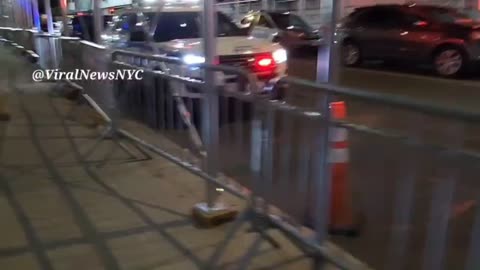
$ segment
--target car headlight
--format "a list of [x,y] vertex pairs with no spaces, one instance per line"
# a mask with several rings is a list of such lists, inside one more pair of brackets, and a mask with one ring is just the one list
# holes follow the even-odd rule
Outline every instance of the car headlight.
[[474,31],[470,34],[472,35],[470,36],[472,40],[480,40],[480,31]]
[[272,56],[275,62],[278,63],[282,63],[287,61],[287,51],[284,49],[278,49],[272,53]]
[[201,64],[205,62],[205,58],[204,57],[192,54],[186,54],[188,55],[184,55],[182,59],[184,63],[188,65]]

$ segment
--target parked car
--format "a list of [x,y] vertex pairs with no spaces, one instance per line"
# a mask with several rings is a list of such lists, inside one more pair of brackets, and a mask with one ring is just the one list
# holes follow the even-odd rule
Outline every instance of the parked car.
[[[189,6],[185,7],[181,6],[177,7],[173,6],[166,7],[157,15],[152,9],[144,8],[136,8],[124,10],[117,16],[110,30],[103,35],[104,40],[110,47],[146,53],[157,53],[173,57],[177,57],[184,62],[185,66],[173,65],[169,67],[170,73],[182,74],[195,78],[202,79],[202,71],[191,67],[204,62],[203,49],[201,35],[201,16],[202,12],[200,8]],[[265,39],[248,36],[223,13],[218,12],[217,19],[217,50],[219,63],[242,68],[254,74],[261,86],[273,83],[286,74],[287,66],[287,51],[280,45]],[[229,82],[236,79],[225,78]],[[152,38],[151,42],[147,42],[148,37]],[[147,36],[147,31],[153,35]]]
[[382,5],[358,8],[346,18],[339,28],[337,33],[342,43],[342,59],[345,66],[356,66],[369,59],[392,60],[402,60],[412,64],[430,64],[436,73],[442,76],[449,77],[457,76],[467,69],[471,64],[480,60],[480,25],[467,15],[452,8],[424,5]]
[[257,11],[251,12],[241,19],[239,26],[244,29],[249,29],[250,32],[255,31],[271,31],[274,35],[274,41],[278,42],[287,48],[293,49],[305,46],[317,46],[321,44],[321,38],[317,30],[314,29],[298,15],[288,12]]

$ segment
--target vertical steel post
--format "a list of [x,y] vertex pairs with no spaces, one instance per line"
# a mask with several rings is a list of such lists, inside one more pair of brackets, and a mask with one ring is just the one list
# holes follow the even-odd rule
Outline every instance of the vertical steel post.
[[67,4],[67,0],[60,0],[60,4],[62,19],[62,34],[66,36],[69,36],[69,30],[67,26],[68,22],[67,17],[68,9]]
[[44,7],[47,18],[47,24],[48,34],[54,34],[53,20],[51,6],[50,0],[44,0]]
[[101,0],[93,0],[93,21],[94,25],[93,30],[94,28],[93,37],[93,41],[97,43],[100,43],[101,39],[100,40],[101,32],[103,29],[103,18],[101,8]]
[[329,24],[327,34],[325,38],[325,43],[319,47],[317,59],[317,82],[337,84],[339,79],[340,65],[340,56],[341,40],[336,40],[338,39],[335,32],[337,22],[339,18],[341,6],[341,0],[327,0],[320,3],[320,13],[327,14],[328,22]]
[[19,28],[23,28],[24,26],[24,15],[23,4],[23,0],[16,0],[15,3],[16,1],[17,19],[17,23],[16,27]]
[[[219,125],[218,116],[218,98],[215,80],[215,72],[210,69],[205,69],[205,80],[203,92],[204,97],[202,107],[203,105],[202,133],[207,152],[206,164],[206,170],[209,175],[216,176],[218,169],[218,131]],[[214,0],[204,0],[203,14],[202,18],[203,22],[203,44],[205,60],[205,64],[212,65],[216,63],[216,29],[217,15],[215,9],[216,6]],[[207,204],[209,208],[213,207],[215,196],[215,187],[209,182],[207,182]]]
[[305,0],[297,0],[297,13],[301,16],[303,17],[305,14],[305,4],[306,4]]
[[1,1],[0,2],[0,26],[6,26],[5,22],[4,24],[5,6],[5,0]]
[[31,29],[33,27],[32,12],[32,4],[31,0],[25,0],[25,5],[26,19],[27,23],[26,28]]
[[331,96],[327,93],[319,105],[322,117],[320,124],[320,129],[314,133],[316,133],[313,146],[314,150],[313,158],[315,163],[313,177],[315,183],[316,204],[314,208],[316,239],[319,244],[323,244],[326,240],[328,236],[328,229],[330,209],[331,173],[329,155],[330,141],[329,126],[331,115],[329,106],[331,101]]
[[[315,192],[317,200],[314,210],[316,238],[316,242],[321,245],[327,240],[328,236],[331,190],[331,170],[328,158],[329,156],[329,139],[330,110],[329,106],[331,101],[328,93],[319,99],[319,108],[323,117],[323,121],[321,124],[320,133],[315,140],[315,148],[314,159],[316,163],[315,168],[314,177],[316,192]],[[339,44],[336,39],[335,30],[341,5],[340,0],[326,0],[320,2],[320,11],[321,15],[326,14],[329,24],[325,44],[319,47],[317,58],[317,82],[325,83],[338,84],[339,74]],[[315,258],[313,268],[316,269],[323,269],[323,262],[321,258]]]
[[12,6],[13,12],[13,27],[19,27],[20,24],[21,26],[21,17],[19,11],[19,2],[17,1],[13,1]]
[[239,20],[240,18],[240,5],[239,1],[241,0],[236,0],[235,3],[235,7],[234,5],[235,11],[235,20]]
[[39,32],[41,31],[40,15],[39,12],[38,0],[30,0],[32,1],[33,25],[35,29]]
[[269,1],[271,0],[262,0],[261,5],[262,3],[262,10],[268,10],[269,8]]

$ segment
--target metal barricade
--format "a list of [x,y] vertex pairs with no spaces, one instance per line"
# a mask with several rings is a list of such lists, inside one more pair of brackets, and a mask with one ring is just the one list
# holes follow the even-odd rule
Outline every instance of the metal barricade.
[[37,34],[34,36],[35,42],[36,52],[39,56],[39,65],[44,69],[54,69],[59,68],[59,64],[61,57],[61,49],[60,45],[59,36],[46,34]]
[[[338,237],[329,237],[333,242],[376,269],[475,269],[479,268],[478,251],[478,225],[479,215],[472,205],[477,200],[478,194],[474,175],[480,161],[477,141],[479,128],[475,125],[480,121],[480,114],[442,107],[431,104],[353,89],[317,84],[305,80],[286,78],[282,82],[288,83],[289,87],[286,99],[295,100],[288,96],[306,90],[314,91],[319,102],[311,102],[310,107],[320,109],[321,127],[348,129],[348,144],[350,149],[348,182],[352,189],[351,193],[353,204],[361,211],[368,221],[361,236],[347,241]],[[326,155],[321,149],[322,145],[315,142],[323,141],[324,148],[329,136],[320,127],[312,130],[307,148],[312,148],[313,162],[308,171],[323,180],[310,186],[310,190],[316,190],[316,196],[308,196],[306,205],[317,205],[315,209],[322,209],[321,219],[317,219],[317,232],[319,239],[325,239],[330,217],[327,211],[332,200],[319,198],[330,198],[336,194],[332,187],[337,179],[327,176],[332,170],[318,171],[323,165],[317,161],[325,161]],[[329,113],[327,103],[335,97],[347,102],[350,115],[341,120],[324,119]],[[280,132],[287,139],[303,131],[295,127],[293,134],[288,127]],[[296,124],[285,117],[282,121],[286,127]],[[281,162],[277,168],[291,165]],[[290,195],[293,202],[300,199]],[[309,94],[310,100],[315,95]]]
[[[276,227],[293,239],[296,244],[309,255],[314,254],[318,262],[326,260],[344,269],[370,269],[353,258],[347,259],[342,251],[326,241],[326,237],[315,238],[315,221],[327,211],[312,206],[318,193],[326,187],[311,189],[319,182],[325,185],[323,170],[317,172],[309,165],[311,157],[315,157],[316,163],[320,165],[322,157],[328,153],[319,136],[328,133],[323,121],[323,114],[292,106],[259,94],[254,76],[234,67],[201,65],[186,68],[208,70],[222,73],[238,75],[237,82],[243,82],[241,88],[245,91],[232,91],[224,84],[219,83],[215,89],[216,102],[209,103],[216,107],[209,112],[217,112],[210,116],[201,104],[205,96],[201,79],[169,73],[172,65],[185,65],[178,59],[127,52],[113,52],[113,69],[141,69],[145,71],[143,80],[135,81],[116,81],[114,88],[118,109],[122,115],[133,119],[155,129],[162,139],[140,138],[135,133],[122,131],[125,136],[174,162],[206,180],[208,184],[213,184],[237,196],[248,199],[251,203],[244,212],[249,222],[253,220],[266,220],[261,231]],[[205,152],[204,142],[211,142],[211,138],[206,138],[202,121],[210,121],[219,125],[209,125],[208,128],[216,130],[212,134],[218,134],[218,140],[214,138],[216,153]],[[193,93],[200,92],[199,96],[180,96],[177,92],[178,84],[185,84]],[[210,174],[204,165],[214,163],[214,167],[218,169],[218,174]],[[297,144],[288,151],[282,147],[290,141],[295,139]],[[284,170],[273,170],[284,166],[290,177],[283,177]],[[280,132],[287,128],[290,138]],[[168,68],[162,68],[162,63],[168,63]],[[300,132],[297,134],[291,134],[292,129]],[[289,119],[285,125],[280,119]],[[323,160],[325,169],[328,161]],[[164,143],[165,138],[171,143]],[[266,235],[266,240],[272,240]],[[317,131],[320,135],[314,136]]]
[[[70,49],[80,48],[77,52],[72,55],[66,52],[64,59],[70,58],[72,66],[81,67],[74,72],[83,72],[87,74],[98,73],[106,74],[110,69],[110,63],[111,63],[109,51],[106,47],[87,41],[82,40],[77,43],[74,41],[70,42]],[[102,109],[104,111],[111,115],[115,106],[113,90],[113,82],[105,77],[104,79],[100,78],[92,78],[94,79],[85,78],[81,81],[75,82],[82,87],[84,91],[89,97],[93,98]],[[75,63],[81,61],[81,64],[74,65]]]
[[32,29],[25,29],[23,33],[23,42],[22,46],[24,46],[26,50],[36,51],[34,40],[34,35],[37,34],[37,31]]
[[[113,131],[157,153],[206,180],[208,185],[213,185],[251,202],[245,212],[248,220],[263,223],[260,230],[268,240],[267,229],[276,228],[288,235],[303,251],[314,258],[318,268],[325,260],[343,269],[370,269],[366,265],[347,255],[346,251],[376,269],[478,269],[480,262],[477,256],[479,244],[478,237],[480,214],[469,215],[468,220],[456,221],[455,200],[476,201],[477,190],[456,198],[455,190],[463,188],[461,183],[474,183],[473,177],[480,155],[475,140],[479,131],[470,127],[480,120],[480,115],[387,96],[292,78],[283,78],[277,85],[288,85],[285,100],[274,100],[259,94],[253,75],[236,68],[206,65],[186,66],[180,59],[119,51],[110,55],[106,48],[92,43],[73,39],[61,39],[64,50],[62,67],[69,71],[75,68],[104,72],[115,72],[125,69],[143,70],[143,78],[139,80],[117,77],[112,81],[83,81],[77,82],[88,102],[104,116]],[[346,239],[328,235],[331,224],[331,206],[335,196],[332,163],[332,137],[337,132],[342,133],[351,150],[347,181],[353,189],[348,196],[367,218],[367,226],[360,237]],[[202,78],[172,72],[172,65],[192,70],[211,70],[218,73],[234,74],[242,91],[233,91],[222,82],[213,89],[216,101],[209,104],[215,107],[207,112],[202,104],[205,96]],[[346,101],[351,115],[344,119],[332,119],[331,106],[336,99]],[[393,121],[374,123],[355,118],[366,111],[374,115],[388,114]],[[153,136],[142,137],[129,127],[130,120],[147,126],[156,131]],[[310,104],[298,104],[288,95],[307,90],[314,91]],[[205,141],[215,142],[215,153],[206,152]],[[216,139],[206,138],[205,127],[215,130]],[[205,164],[213,164],[216,173],[210,174]],[[179,90],[182,84],[191,95]],[[219,124],[207,126],[205,121]]]
[[[480,156],[475,143],[479,130],[471,127],[480,120],[480,115],[399,98],[329,85],[322,85],[294,78],[284,78],[278,85],[288,84],[287,93],[310,89],[316,92],[316,99],[310,104],[297,105],[285,101],[271,100],[245,92],[228,91],[222,86],[215,90],[218,96],[218,115],[220,119],[218,127],[218,157],[211,160],[208,153],[203,157],[207,162],[215,162],[221,176],[211,175],[180,152],[169,152],[167,148],[127,133],[130,137],[207,180],[239,196],[250,198],[254,202],[255,216],[267,217],[269,225],[286,233],[307,253],[317,255],[317,264],[326,259],[342,269],[369,269],[365,265],[341,252],[346,251],[376,269],[477,269],[479,265],[477,254],[480,216],[472,212],[465,214],[460,210],[475,202],[479,191],[455,193],[459,189],[466,189],[461,183],[473,183]],[[202,107],[187,98],[178,101],[171,83],[175,81],[200,89],[203,81],[171,74],[164,70],[155,70],[145,62],[167,62],[182,65],[178,60],[132,53],[116,52],[113,59],[115,68],[143,68],[146,72],[143,80],[117,83],[115,89],[119,109],[125,114],[156,129],[165,137],[193,153],[201,153],[202,147],[192,146],[197,134],[205,113]],[[351,191],[341,190],[368,221],[359,237],[345,239],[338,236],[328,236],[332,231],[332,206],[340,189],[349,189],[345,186],[351,186]],[[341,133],[350,149],[347,178],[336,184],[332,140],[336,133]],[[351,115],[344,119],[333,119],[331,108],[336,100],[346,101]],[[358,116],[366,112],[376,115],[387,114],[390,120],[380,124]],[[200,69],[209,69],[246,76],[237,70],[216,66],[199,65]],[[250,191],[244,194],[239,186],[245,187]],[[458,221],[456,215],[466,215]],[[356,216],[356,211],[351,209],[351,215]]]
[[82,46],[79,38],[73,37],[66,37],[62,36],[60,39],[60,45],[62,50],[62,55],[59,66],[62,71],[67,71],[67,72],[82,68]]

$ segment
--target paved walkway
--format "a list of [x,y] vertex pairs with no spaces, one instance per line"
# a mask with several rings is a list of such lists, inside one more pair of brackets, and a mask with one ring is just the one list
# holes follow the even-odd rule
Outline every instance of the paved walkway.
[[[204,192],[203,181],[165,160],[152,155],[145,155],[132,145],[126,146],[133,151],[134,157],[121,150],[115,151],[106,164],[101,162],[111,149],[112,141],[102,142],[88,158],[83,155],[95,141],[98,131],[65,119],[70,107],[67,101],[49,95],[51,85],[44,83],[21,83],[16,91],[9,92],[9,110],[12,117],[11,122],[0,122],[1,163],[0,176],[0,270],[67,269],[91,270],[98,269],[214,269],[206,264],[224,238],[228,225],[212,229],[200,229],[195,227],[190,219],[191,206],[202,200]],[[242,264],[248,260],[252,263],[248,269],[307,269],[310,261],[281,236],[273,234],[283,247],[277,250],[264,241],[259,242],[257,234],[247,233],[245,226],[237,231],[232,244],[228,246],[219,264],[219,269],[244,269]],[[243,203],[227,197],[228,201],[241,208]],[[7,86],[3,72],[3,87]],[[0,55],[5,58],[4,51],[0,50]]]

